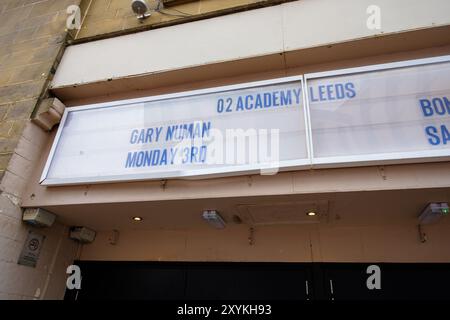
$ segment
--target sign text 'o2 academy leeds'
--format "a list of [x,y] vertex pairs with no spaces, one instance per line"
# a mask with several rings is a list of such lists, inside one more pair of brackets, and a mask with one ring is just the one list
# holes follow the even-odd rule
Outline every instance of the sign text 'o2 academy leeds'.
[[310,74],[299,76],[160,96],[67,108],[59,128],[41,179],[42,185],[56,185],[192,177],[202,177],[251,173],[273,174],[280,170],[377,164],[386,163],[447,160],[450,155],[450,56],[440,57]]

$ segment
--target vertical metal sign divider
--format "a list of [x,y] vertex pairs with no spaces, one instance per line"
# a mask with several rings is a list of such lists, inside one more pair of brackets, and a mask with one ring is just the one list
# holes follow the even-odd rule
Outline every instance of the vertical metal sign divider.
[[313,164],[314,152],[312,138],[312,130],[311,123],[310,108],[308,90],[307,79],[306,75],[302,75],[302,79],[303,93],[304,91],[303,97],[305,124],[306,138],[307,146],[307,150],[310,163],[310,168],[312,169],[313,168]]

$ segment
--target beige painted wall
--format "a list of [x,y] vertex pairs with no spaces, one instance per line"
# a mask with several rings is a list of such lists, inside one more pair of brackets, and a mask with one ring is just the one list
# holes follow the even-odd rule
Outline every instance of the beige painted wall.
[[203,261],[296,262],[450,262],[450,223],[424,227],[429,239],[427,243],[420,243],[416,224],[370,226],[350,226],[344,227],[313,225],[264,226],[255,228],[253,245],[248,244],[249,230],[246,226],[233,226],[223,230],[207,229],[203,228],[184,230],[127,230],[121,231],[118,245],[110,245],[108,239],[110,232],[100,232],[94,243],[82,246],[81,260],[128,261]]

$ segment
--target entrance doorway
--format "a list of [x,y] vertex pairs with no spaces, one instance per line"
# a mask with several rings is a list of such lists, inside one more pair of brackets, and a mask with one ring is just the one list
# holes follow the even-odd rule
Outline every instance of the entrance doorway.
[[[247,263],[229,262],[225,263],[201,262],[99,262],[78,261],[82,274],[82,288],[78,290],[66,290],[65,300],[125,299],[154,300],[305,300],[371,300],[386,299],[390,300],[413,299],[427,299],[450,300],[450,264],[347,263]],[[380,271],[380,288],[368,289],[367,280],[373,274],[367,268],[372,265],[378,266]]]

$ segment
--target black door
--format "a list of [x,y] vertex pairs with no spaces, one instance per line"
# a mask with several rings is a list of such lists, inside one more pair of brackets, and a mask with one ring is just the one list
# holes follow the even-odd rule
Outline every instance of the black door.
[[[75,263],[81,268],[82,278],[81,290],[66,290],[66,300],[123,299],[173,300],[334,300],[382,300],[417,299],[450,300],[450,264],[436,264],[418,263],[414,264],[368,263],[229,263],[117,262],[87,262],[79,261]],[[367,268],[373,265],[379,274],[377,286],[368,286],[368,280],[374,273]]]
[[367,274],[367,269],[370,264],[350,263],[325,263],[315,265],[314,271],[318,281],[314,284],[319,288],[315,289],[320,293],[321,299],[326,300],[374,300],[386,298],[384,288],[385,283],[384,274],[384,268],[380,268],[381,276],[381,290],[368,288],[367,283],[368,278],[373,274]]
[[[450,300],[450,264],[414,263],[325,263],[315,265],[315,275],[319,275],[322,279],[315,284],[320,287],[315,290],[326,300],[444,300]],[[367,285],[368,278],[374,275],[373,268],[368,270],[369,266],[374,266],[379,274],[379,279],[378,287],[373,286],[373,282],[371,280],[372,286]]]
[[197,300],[307,300],[312,298],[311,275],[310,265],[306,264],[274,263],[233,263],[205,264],[191,264],[187,266],[186,298]]
[[82,277],[81,290],[66,290],[66,300],[120,299],[177,300],[292,300],[305,300],[312,299],[313,292],[311,287],[310,270],[310,264],[286,263],[162,263],[140,262],[79,262],[74,263],[80,266]]
[[156,300],[176,300],[184,298],[186,275],[183,269],[178,264],[171,264],[115,262],[75,262],[76,265],[80,266],[82,278],[81,285],[81,290],[66,290],[66,299],[75,300],[94,300],[98,299],[139,300],[143,299]]

